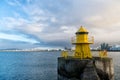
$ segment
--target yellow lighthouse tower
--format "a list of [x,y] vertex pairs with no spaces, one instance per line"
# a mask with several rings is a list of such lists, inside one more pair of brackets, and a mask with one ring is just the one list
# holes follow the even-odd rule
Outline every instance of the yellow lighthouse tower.
[[80,28],[76,33],[76,39],[74,40],[72,40],[72,44],[76,45],[75,46],[75,49],[74,56],[78,58],[83,59],[92,58],[92,55],[90,49],[89,44],[92,44],[94,42],[93,37],[91,37],[91,41],[88,37],[88,32],[85,28],[81,26]]

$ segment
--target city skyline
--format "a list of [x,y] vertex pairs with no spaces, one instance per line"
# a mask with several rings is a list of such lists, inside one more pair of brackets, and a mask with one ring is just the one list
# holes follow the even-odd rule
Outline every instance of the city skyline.
[[98,43],[102,43],[105,42],[111,44],[115,44],[120,42],[120,36],[119,38],[120,29],[119,31],[120,23],[120,7],[119,5],[120,1],[118,0],[90,0],[82,1],[84,0],[61,0],[57,1],[53,0],[2,0],[0,4],[1,5],[0,10],[0,49],[11,48],[24,48],[45,47],[59,47],[57,48],[64,47],[62,48],[67,47],[71,46],[71,45],[70,41],[73,36],[75,36],[75,32],[79,29],[80,26],[84,26],[89,32],[90,35],[94,36],[95,44],[93,45],[98,45]]

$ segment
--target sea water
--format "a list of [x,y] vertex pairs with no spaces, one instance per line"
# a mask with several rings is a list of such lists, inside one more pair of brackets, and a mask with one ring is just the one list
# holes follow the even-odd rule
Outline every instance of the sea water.
[[[0,80],[57,80],[57,59],[60,55],[61,52],[0,52]],[[112,57],[114,62],[115,78],[115,80],[119,80],[120,78],[120,52],[109,52],[109,57]],[[92,55],[96,55],[99,53],[95,52],[91,52],[94,54]]]

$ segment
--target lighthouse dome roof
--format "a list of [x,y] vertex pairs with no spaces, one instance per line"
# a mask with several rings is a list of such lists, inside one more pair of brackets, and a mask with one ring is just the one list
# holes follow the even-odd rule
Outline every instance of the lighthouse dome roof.
[[79,30],[76,32],[88,32],[82,25]]

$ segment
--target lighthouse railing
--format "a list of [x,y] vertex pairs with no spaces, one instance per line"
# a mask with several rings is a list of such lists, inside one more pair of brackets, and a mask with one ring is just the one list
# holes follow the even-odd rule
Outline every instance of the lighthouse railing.
[[90,43],[94,43],[94,37],[93,36],[89,36],[88,39],[88,40]]

